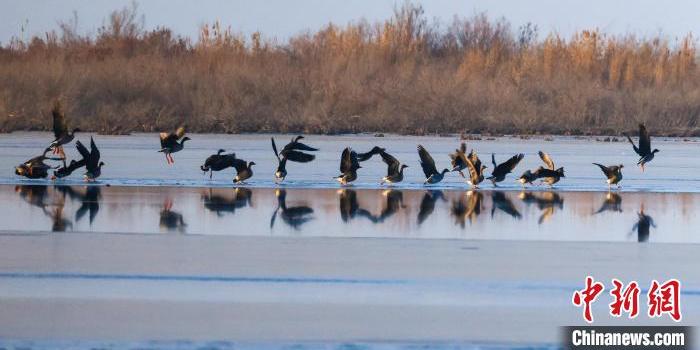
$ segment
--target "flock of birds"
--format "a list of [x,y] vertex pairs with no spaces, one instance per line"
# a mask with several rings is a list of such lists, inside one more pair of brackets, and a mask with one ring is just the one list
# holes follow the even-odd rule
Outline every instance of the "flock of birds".
[[[70,175],[78,169],[85,167],[84,177],[86,181],[93,181],[101,175],[101,170],[105,163],[100,160],[100,151],[91,136],[89,149],[77,139],[75,145],[82,158],[67,162],[63,147],[73,141],[79,129],[69,129],[58,101],[52,109],[54,139],[40,156],[34,157],[14,168],[17,175],[33,179],[49,177],[49,171],[53,169],[52,179],[62,178]],[[497,163],[494,154],[491,155],[492,170],[490,176],[485,176],[487,166],[483,165],[474,149],[467,153],[466,143],[462,143],[459,148],[449,155],[451,160],[451,169],[445,168],[439,172],[435,161],[426,148],[421,145],[417,147],[421,168],[425,176],[424,184],[435,184],[441,182],[448,172],[458,172],[471,186],[476,188],[485,180],[490,180],[494,186],[503,181],[517,166],[524,157],[522,153],[515,155],[501,163]],[[409,167],[387,152],[385,148],[376,146],[366,153],[357,153],[349,147],[343,149],[340,160],[340,175],[334,178],[343,186],[350,184],[358,178],[358,170],[362,168],[361,164],[377,154],[387,166],[387,174],[381,180],[381,184],[394,184],[404,181],[404,169]],[[278,161],[278,166],[274,174],[276,183],[283,182],[287,175],[286,162],[308,163],[315,159],[314,152],[319,150],[301,142],[304,137],[300,135],[293,138],[279,151],[274,138],[271,139],[272,149]],[[233,167],[237,170],[233,183],[244,183],[253,176],[253,167],[256,163],[238,158],[235,153],[227,153],[220,148],[217,153],[208,157],[200,168],[212,178],[214,172]],[[551,187],[565,177],[564,167],[556,168],[553,160],[547,153],[540,151],[539,156],[545,165],[533,170],[526,170],[517,180],[524,186],[538,180]],[[160,150],[164,155],[168,164],[174,164],[173,154],[184,149],[185,144],[190,138],[185,135],[185,127],[180,127],[173,132],[160,133]],[[646,164],[651,161],[659,150],[651,148],[650,136],[645,126],[639,124],[639,144],[637,146],[628,134],[628,140],[639,157],[638,165],[643,172]],[[592,163],[600,168],[606,179],[609,189],[614,185],[620,187],[623,165],[605,165]],[[62,165],[54,166],[46,164],[47,160],[60,161]],[[53,157],[46,154],[53,152]]]

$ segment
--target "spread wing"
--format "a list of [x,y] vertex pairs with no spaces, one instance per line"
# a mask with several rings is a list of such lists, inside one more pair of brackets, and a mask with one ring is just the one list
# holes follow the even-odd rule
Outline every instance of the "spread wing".
[[503,163],[500,164],[496,167],[497,171],[501,171],[505,173],[508,173],[512,171],[524,157],[524,154],[519,154],[512,157]]
[[472,150],[469,155],[468,158],[468,159],[473,165],[477,170],[478,172],[482,172],[481,171],[482,164],[481,161],[478,157],[477,153],[476,152]]
[[177,140],[178,139],[182,138],[185,134],[185,128],[182,126],[181,126],[175,131],[175,135],[177,136]]
[[555,167],[554,163],[551,158],[548,154],[542,151],[539,151],[538,153],[540,157],[547,167],[548,169],[553,170],[555,169]]
[[383,151],[379,153],[383,160],[388,166],[387,175],[397,174],[399,173],[399,169],[400,163],[396,158],[389,154]]
[[315,159],[315,155],[309,154],[302,152],[294,150],[283,150],[282,155],[285,159],[296,162],[305,163],[309,162]]
[[606,176],[606,177],[610,178],[611,177],[613,172],[612,169],[605,166],[601,164],[595,163],[593,163],[593,164],[598,166]]
[[176,134],[172,133],[169,133],[163,132],[159,134],[161,146],[161,148],[168,148],[172,147],[173,144],[176,143],[178,138]]
[[450,157],[452,161],[451,165],[452,165],[453,169],[461,169],[467,166],[466,163],[466,143],[461,143],[460,148],[455,151],[455,153],[450,154]]
[[86,164],[88,168],[97,168],[100,158],[100,152],[95,143],[94,144],[94,140],[91,136],[91,141],[90,145],[91,149],[90,156]]
[[81,155],[83,159],[87,161],[91,156],[90,152],[78,139],[75,144],[78,151]]
[[59,101],[55,101],[52,111],[53,119],[53,130],[56,140],[63,136],[68,132],[68,128],[65,119],[65,117],[61,108],[61,105]]
[[438,173],[437,169],[436,169],[434,160],[428,152],[422,145],[418,145],[418,152],[421,162],[421,166],[426,177],[427,178],[434,174]]
[[[341,173],[345,173],[351,170],[353,166],[353,157],[354,151],[352,151],[349,147],[344,149],[341,155],[340,170]],[[355,158],[356,160],[356,156],[355,154]]]
[[247,162],[244,160],[235,158],[237,159],[231,159],[232,166],[237,170],[235,171],[240,172],[246,169],[247,167]]
[[280,160],[279,153],[277,149],[276,144],[274,138],[271,137],[271,142],[273,151],[274,151],[276,158],[277,156],[278,161]]
[[647,130],[643,124],[639,124],[639,150],[642,154],[646,155],[651,153],[650,138],[650,136]]
[[297,141],[287,144],[283,150],[292,150],[311,151],[317,151],[318,149]]
[[466,161],[467,167],[470,175],[470,179],[474,180],[475,179],[479,178],[479,175],[480,169],[476,167],[474,163],[469,159],[467,157]]

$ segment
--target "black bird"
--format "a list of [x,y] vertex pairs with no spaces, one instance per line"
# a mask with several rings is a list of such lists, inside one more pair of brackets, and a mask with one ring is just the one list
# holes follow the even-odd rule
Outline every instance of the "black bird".
[[420,204],[420,208],[417,219],[419,225],[421,224],[433,213],[437,200],[440,199],[444,202],[447,201],[445,197],[443,192],[438,190],[429,190],[425,192]]
[[633,231],[636,230],[637,232],[637,238],[638,242],[647,242],[649,238],[650,234],[650,227],[656,228],[653,218],[650,216],[645,214],[643,206],[638,213],[638,220],[633,226]]
[[460,145],[460,148],[456,149],[455,152],[450,154],[452,169],[451,171],[458,171],[463,178],[465,177],[463,170],[468,167],[467,162],[466,147],[466,143],[462,142]]
[[163,204],[159,219],[159,226],[165,229],[170,232],[177,231],[181,233],[184,233],[187,226],[181,213],[172,210],[173,202],[171,199],[166,199]]
[[553,161],[549,155],[542,151],[537,152],[544,163],[545,163],[546,167],[541,167],[537,169],[536,174],[538,178],[542,179],[542,182],[550,186],[550,187],[559,182],[561,178],[565,177],[564,168],[562,167],[556,169]]
[[233,167],[237,170],[237,174],[232,181],[237,184],[245,184],[245,180],[250,179],[253,175],[252,166],[257,164],[253,161],[247,162],[241,159],[235,158],[233,161]]
[[639,124],[639,146],[637,147],[629,135],[626,135],[628,140],[632,145],[634,150],[640,157],[640,158],[637,164],[641,169],[643,173],[645,169],[645,164],[651,161],[654,157],[655,153],[660,151],[657,149],[651,150],[651,145],[650,136],[648,132],[643,124]]
[[505,193],[501,191],[492,191],[492,204],[491,217],[493,218],[496,208],[504,212],[512,217],[516,219],[520,219],[522,215],[520,213],[515,207],[511,200],[507,197]]
[[487,167],[482,164],[480,160],[474,151],[472,151],[469,156],[465,159],[470,176],[468,182],[471,186],[476,188],[484,179],[484,171]]
[[48,147],[52,149],[54,154],[58,154],[65,158],[65,154],[62,146],[69,143],[74,139],[76,132],[80,132],[80,128],[75,128],[70,132],[61,107],[60,101],[56,100],[52,109],[53,123],[53,130],[55,138]]
[[70,175],[76,170],[80,168],[85,166],[85,161],[86,160],[82,159],[78,161],[74,160],[71,160],[69,165],[66,164],[65,157],[63,160],[63,166],[54,171],[52,179],[61,178],[66,177]]
[[428,152],[422,145],[418,145],[417,149],[420,159],[420,164],[425,175],[426,179],[424,184],[433,184],[438,183],[443,180],[445,172],[446,173],[450,171],[447,169],[443,169],[442,172],[438,172],[434,160]]
[[106,164],[100,161],[100,152],[95,143],[93,138],[91,136],[90,145],[90,151],[78,140],[76,143],[76,147],[79,152],[83,158],[81,160],[85,162],[86,172],[84,175],[85,181],[93,181],[98,178],[101,174],[101,167]]
[[397,183],[403,181],[404,177],[403,170],[408,167],[408,166],[399,162],[396,158],[384,151],[380,151],[380,155],[382,159],[387,165],[387,175],[382,178],[382,184],[386,183],[391,184]]
[[275,193],[278,201],[278,205],[274,212],[270,222],[270,228],[273,228],[278,212],[281,212],[280,216],[284,222],[295,230],[299,230],[300,226],[314,218],[310,215],[314,213],[313,209],[305,205],[289,207],[286,204],[286,198],[287,192],[283,189],[278,189]]
[[274,138],[271,138],[272,148],[278,160],[278,166],[275,172],[275,179],[279,182],[283,181],[287,175],[286,164],[288,160],[294,162],[305,163],[313,161],[315,159],[314,155],[303,152],[304,151],[317,151],[318,149],[309,146],[298,141],[304,138],[303,136],[299,135],[291,140],[279,153]]
[[537,171],[533,172],[532,171],[528,169],[517,179],[521,184],[523,187],[527,184],[531,184],[538,179],[538,176]]
[[596,163],[592,163],[598,166],[602,171],[607,178],[607,182],[610,191],[611,185],[616,185],[620,188],[619,182],[623,179],[622,170],[623,166],[622,164],[615,166],[606,166]]
[[608,192],[604,201],[601,207],[593,214],[598,214],[605,211],[622,212],[621,203],[622,205],[622,199],[620,195],[616,193]]
[[168,164],[173,164],[174,160],[172,157],[172,153],[180,151],[184,148],[184,143],[191,139],[185,136],[185,127],[180,127],[174,132],[169,133],[165,132],[162,132],[159,134],[161,147],[160,152],[164,153],[166,160]]
[[380,154],[385,151],[385,149],[377,146],[374,146],[369,152],[363,153],[358,153],[357,156],[359,162],[367,161],[368,160],[373,156],[377,154]]
[[210,156],[206,159],[204,163],[200,168],[203,172],[210,172],[210,179],[212,179],[213,171],[220,171],[230,167],[233,167],[236,159],[235,153],[225,154],[221,154],[226,151],[220,148],[217,153]]
[[45,163],[45,160],[62,160],[62,158],[55,158],[47,157],[46,155],[51,149],[47,147],[42,155],[32,158],[19,165],[15,167],[15,174],[17,175],[26,177],[32,179],[46,178],[48,175],[48,171],[55,168]]
[[357,155],[350,147],[345,148],[341,155],[340,170],[341,174],[337,177],[334,178],[342,185],[346,185],[351,182],[357,180],[357,170],[361,168],[358,160]]
[[522,153],[514,156],[502,163],[497,165],[495,160],[495,156],[492,152],[492,163],[494,167],[491,176],[487,178],[496,186],[496,183],[503,181],[507,175],[513,170],[524,157]]
[[349,189],[343,189],[338,191],[339,195],[339,206],[340,210],[341,218],[343,222],[348,222],[358,216],[364,217],[368,218],[373,221],[376,221],[372,214],[367,210],[360,207],[357,198],[357,194],[355,190]]

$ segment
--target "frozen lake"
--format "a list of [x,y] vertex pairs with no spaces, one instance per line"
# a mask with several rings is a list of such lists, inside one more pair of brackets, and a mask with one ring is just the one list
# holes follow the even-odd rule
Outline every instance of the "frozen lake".
[[[543,150],[551,155],[557,166],[565,167],[567,177],[555,186],[560,190],[588,191],[607,190],[607,186],[599,169],[590,163],[596,162],[608,165],[625,164],[623,186],[623,191],[700,192],[700,159],[697,155],[700,145],[697,139],[686,140],[654,138],[651,145],[661,150],[643,173],[636,167],[637,158],[628,142],[598,142],[593,138],[556,137],[547,142],[544,136],[527,140],[509,137],[504,137],[491,140],[467,141],[467,149],[475,149],[484,163],[491,168],[490,156],[493,152],[500,163],[516,153],[525,153],[525,158],[511,175],[499,185],[503,189],[521,189],[515,180],[525,169],[534,169],[542,164],[536,152]],[[184,151],[174,154],[175,164],[169,167],[161,153],[155,152],[160,148],[157,134],[137,134],[130,136],[94,136],[106,165],[99,183],[117,185],[231,186],[235,171],[231,169],[217,173],[212,182],[198,168],[208,156],[220,148],[235,152],[239,158],[256,162],[255,175],[249,182],[250,187],[275,187],[273,176],[277,163],[270,145],[270,135],[215,135],[193,134]],[[449,167],[449,153],[459,146],[460,140],[456,137],[422,137],[396,136],[376,137],[365,135],[337,136],[324,136],[308,135],[304,143],[320,148],[315,161],[305,164],[289,163],[285,187],[324,188],[337,188],[338,184],[331,178],[338,175],[339,160],[342,149],[348,146],[359,152],[365,152],[375,145],[383,147],[398,159],[409,165],[404,182],[397,188],[422,188],[424,178],[419,166],[416,144],[424,145],[436,161],[438,168]],[[30,181],[13,175],[14,166],[40,153],[53,138],[50,133],[15,133],[0,135],[0,183],[44,183],[48,181]],[[364,163],[354,188],[377,188],[381,178],[386,172],[386,167],[378,156]],[[451,173],[434,188],[463,189],[467,186],[457,173]],[[72,185],[83,181],[77,171],[72,177],[60,181]],[[274,135],[279,145],[288,142],[292,135]],[[72,143],[65,148],[69,158],[78,156]],[[79,134],[79,138],[89,143],[89,134]],[[482,188],[491,188],[489,181],[482,184]]]

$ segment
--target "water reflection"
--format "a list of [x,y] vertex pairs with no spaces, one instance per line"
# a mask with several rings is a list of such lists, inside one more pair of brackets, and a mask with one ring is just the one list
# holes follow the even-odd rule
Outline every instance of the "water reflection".
[[528,205],[536,204],[541,213],[537,224],[541,224],[549,220],[554,214],[556,209],[562,210],[564,202],[562,198],[557,192],[549,191],[538,193],[522,191],[519,195],[520,200]]
[[427,190],[423,196],[420,205],[420,209],[418,214],[417,221],[419,225],[423,223],[433,212],[435,208],[436,201],[440,200],[443,202],[447,202],[443,192],[439,190]]
[[169,232],[175,232],[184,233],[186,229],[187,225],[184,220],[183,215],[179,212],[172,210],[173,204],[173,200],[170,198],[166,198],[162,205],[162,209],[160,212],[159,222],[159,226]]
[[516,219],[520,219],[522,216],[508,196],[505,192],[501,191],[492,191],[492,201],[491,218],[493,219],[495,213],[497,209],[503,212]]
[[650,227],[656,228],[653,218],[644,212],[644,206],[642,205],[639,212],[637,212],[638,220],[632,227],[633,233],[636,229],[638,243],[639,242],[646,242],[649,240],[650,232]]
[[605,199],[602,204],[598,210],[593,213],[597,214],[608,211],[617,212],[622,212],[622,197],[617,193],[611,192],[607,192]]
[[314,210],[308,206],[304,204],[288,207],[286,201],[287,191],[283,189],[279,190],[276,190],[277,203],[277,207],[273,213],[270,222],[270,228],[273,228],[278,214],[286,224],[295,230],[299,230],[302,225],[313,219],[314,218],[310,215],[314,213]]
[[202,196],[205,208],[213,212],[218,216],[222,216],[225,213],[229,213],[233,214],[236,210],[250,206],[253,206],[252,200],[253,196],[253,192],[247,188],[240,187],[233,189],[233,196],[228,195],[229,190],[215,190],[210,188]]
[[[145,233],[178,232],[211,235],[286,235],[356,237],[396,237],[543,240],[645,241],[664,242],[700,242],[700,236],[692,230],[700,225],[700,216],[678,214],[696,212],[700,207],[700,194],[615,193],[538,191],[515,192],[480,190],[466,191],[433,190],[295,189],[214,188],[63,186],[24,185],[15,186],[0,185],[0,203],[3,207],[0,232],[28,232],[63,231]],[[482,215],[488,207],[491,215]],[[606,211],[615,215],[597,215]],[[469,231],[458,230],[469,225]]]

